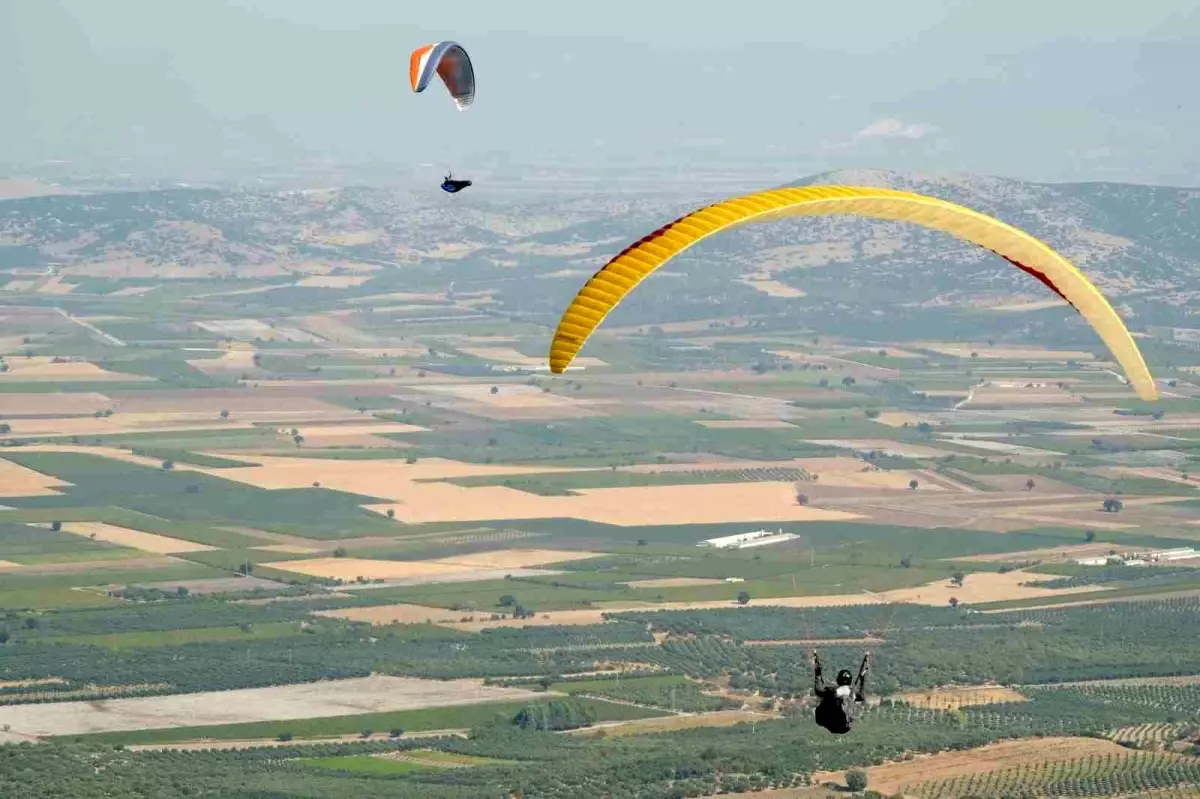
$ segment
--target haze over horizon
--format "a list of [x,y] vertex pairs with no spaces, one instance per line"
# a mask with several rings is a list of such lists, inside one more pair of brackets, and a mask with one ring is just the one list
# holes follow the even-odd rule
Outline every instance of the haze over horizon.
[[[541,163],[600,173],[661,167],[670,172],[734,165],[748,173],[796,177],[841,168],[975,172],[1040,181],[1112,181],[1200,185],[1200,105],[1184,92],[1182,76],[1200,74],[1200,9],[1183,0],[1120,6],[932,1],[911,8],[877,1],[850,7],[764,0],[741,4],[737,16],[683,15],[669,7],[620,0],[568,9],[538,0],[502,8],[481,1],[414,9],[378,0],[208,0],[204,2],[0,0],[0,106],[7,110],[0,131],[0,174],[35,174],[66,161],[73,172],[179,179],[293,169],[316,164],[434,172],[449,167],[466,172]],[[413,46],[450,37],[467,47],[477,68],[479,95],[469,112],[459,115],[439,85],[416,97],[406,84],[407,57]]]

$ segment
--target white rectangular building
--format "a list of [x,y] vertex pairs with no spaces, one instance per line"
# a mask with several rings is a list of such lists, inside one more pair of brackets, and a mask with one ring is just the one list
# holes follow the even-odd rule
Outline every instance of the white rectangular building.
[[739,549],[774,544],[799,538],[796,534],[779,531],[775,532],[761,530],[752,532],[720,537],[706,540],[699,543],[698,546],[705,547]]

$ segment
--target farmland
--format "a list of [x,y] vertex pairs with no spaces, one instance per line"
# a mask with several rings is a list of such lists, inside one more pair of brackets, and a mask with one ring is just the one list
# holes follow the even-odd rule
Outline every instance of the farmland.
[[[272,194],[180,189],[0,200],[0,794],[18,796],[36,772],[42,796],[418,797],[425,799],[668,797],[740,792],[804,796],[863,768],[873,790],[931,797],[1049,792],[1110,797],[1141,790],[1190,791],[1196,776],[1198,561],[1154,561],[1154,552],[1200,546],[1197,353],[1155,332],[1181,312],[1143,293],[1132,296],[1142,348],[1164,394],[1157,404],[1138,402],[1089,330],[1026,286],[989,280],[985,298],[957,283],[971,270],[948,255],[923,264],[927,287],[916,286],[881,238],[829,227],[833,242],[773,243],[762,252],[716,249],[687,265],[688,278],[648,279],[561,377],[543,370],[549,335],[565,302],[621,240],[661,214],[665,198],[631,195],[614,217],[610,198],[522,199],[522,212],[488,201],[454,219],[379,188]],[[855,733],[837,740],[813,725],[808,657],[815,646],[830,667],[876,657]],[[762,546],[722,550],[702,543],[757,531],[783,535]],[[815,262],[845,251],[836,279]],[[1075,563],[1111,555],[1147,565]],[[849,253],[884,252],[864,268]]]

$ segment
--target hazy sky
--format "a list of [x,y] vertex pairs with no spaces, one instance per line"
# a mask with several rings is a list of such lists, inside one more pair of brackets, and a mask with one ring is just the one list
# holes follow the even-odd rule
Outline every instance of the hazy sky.
[[[737,163],[799,176],[838,167],[973,171],[1043,180],[1122,180],[1200,185],[1200,103],[1194,85],[1200,70],[1200,6],[1193,0],[1098,2],[1094,0],[742,0],[708,3],[667,0],[456,0],[444,3],[409,0],[0,0],[0,172],[55,158],[86,168],[178,177],[219,164],[288,166],[303,162],[455,165],[462,173],[501,157],[515,164],[551,159],[578,166]],[[466,46],[478,72],[478,97],[470,111],[458,113],[440,84],[415,97],[407,85],[407,57],[415,45],[450,37]]]

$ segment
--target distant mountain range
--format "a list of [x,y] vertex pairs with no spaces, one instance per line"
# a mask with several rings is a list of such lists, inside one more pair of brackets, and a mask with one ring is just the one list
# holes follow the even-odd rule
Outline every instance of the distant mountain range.
[[[496,300],[513,311],[548,312],[577,290],[584,277],[627,244],[673,218],[720,197],[623,196],[617,187],[609,195],[524,196],[484,192],[452,198],[376,189],[345,189],[262,194],[189,189],[84,195],[56,195],[0,200],[0,271],[38,269],[54,262],[65,276],[103,261],[135,261],[166,279],[197,279],[223,274],[237,278],[249,265],[327,260],[425,264],[460,286],[526,274],[546,278],[536,298],[520,280],[499,290]],[[913,307],[973,307],[1053,300],[1043,288],[996,257],[941,234],[910,225],[839,217],[789,220],[744,228],[710,239],[680,257],[664,271],[691,277],[682,293],[678,281],[646,281],[646,305],[660,308],[670,295],[672,315],[767,314],[796,307],[875,308],[884,303]],[[1042,184],[974,175],[924,176],[871,169],[816,174],[790,185],[838,184],[884,186],[933,195],[988,213],[1043,238],[1088,273],[1134,325],[1200,326],[1200,189],[1104,183]],[[764,289],[770,281],[806,293],[803,299]]]

